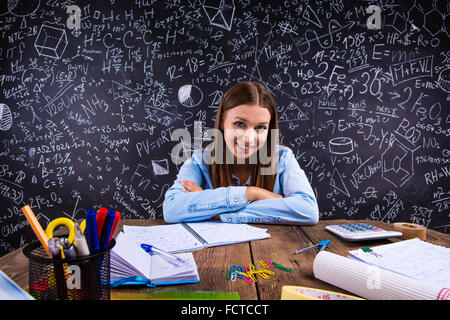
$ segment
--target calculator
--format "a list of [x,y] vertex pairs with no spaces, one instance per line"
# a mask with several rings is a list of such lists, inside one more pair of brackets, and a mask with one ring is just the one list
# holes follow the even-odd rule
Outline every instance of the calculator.
[[350,224],[329,225],[324,228],[332,233],[333,233],[347,241],[359,241],[381,239],[400,237],[402,236],[402,232],[392,231],[388,231],[374,226],[367,223],[356,223]]

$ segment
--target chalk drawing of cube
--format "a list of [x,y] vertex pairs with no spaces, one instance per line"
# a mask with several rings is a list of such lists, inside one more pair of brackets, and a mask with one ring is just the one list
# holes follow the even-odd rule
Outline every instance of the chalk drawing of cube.
[[66,33],[64,29],[42,24],[39,33],[34,44],[36,49],[40,55],[57,59],[61,58],[68,44],[67,37]]

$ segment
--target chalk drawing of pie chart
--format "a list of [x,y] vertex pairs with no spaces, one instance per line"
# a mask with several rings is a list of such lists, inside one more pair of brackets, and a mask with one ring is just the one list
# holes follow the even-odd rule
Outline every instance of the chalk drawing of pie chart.
[[184,85],[179,89],[178,94],[178,98],[180,103],[184,106],[189,108],[194,107],[198,105],[202,102],[203,98],[203,94],[200,88],[194,85]]
[[6,131],[10,129],[12,125],[12,114],[10,109],[6,104],[0,103],[0,131]]
[[30,15],[36,12],[38,9],[40,5],[40,0],[8,0],[7,3],[8,8],[9,12],[16,16],[21,17],[25,17]]

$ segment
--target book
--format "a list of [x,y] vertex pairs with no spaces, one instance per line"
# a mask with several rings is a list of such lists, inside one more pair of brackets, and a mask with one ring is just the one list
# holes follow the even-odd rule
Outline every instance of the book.
[[449,249],[416,239],[371,248],[371,250],[359,250],[350,251],[350,257],[344,257],[330,252],[322,251],[316,256],[313,266],[313,271],[316,278],[364,298],[378,300],[450,300],[450,285],[449,280],[450,260]]
[[120,285],[142,285],[150,287],[165,285],[187,283],[196,283],[200,280],[196,264],[192,252],[175,254],[186,262],[179,265],[175,265],[164,257],[157,254],[151,255],[145,251],[132,239],[121,231],[116,238],[116,245],[111,249],[110,258],[110,281],[111,287],[116,287]]
[[270,234],[266,233],[267,229],[252,226],[245,224],[235,224],[225,223],[218,221],[206,221],[202,222],[183,223],[142,227],[126,225],[123,226],[123,231],[129,238],[134,240],[138,244],[145,243],[153,245],[168,252],[172,252],[189,251],[214,246],[218,246],[251,241],[269,238]]

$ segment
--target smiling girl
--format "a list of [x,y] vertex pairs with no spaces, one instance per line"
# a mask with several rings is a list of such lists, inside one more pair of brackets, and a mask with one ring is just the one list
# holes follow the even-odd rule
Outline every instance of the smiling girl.
[[278,143],[278,119],[274,100],[270,93],[262,84],[254,82],[242,82],[235,85],[226,92],[217,110],[214,134],[215,138],[212,147],[194,151],[191,157],[181,167],[173,185],[167,190],[163,204],[164,219],[170,223],[198,221],[213,218],[219,219],[224,222],[239,223],[302,224],[317,224],[319,215],[316,198],[304,172],[300,167],[291,149]]

